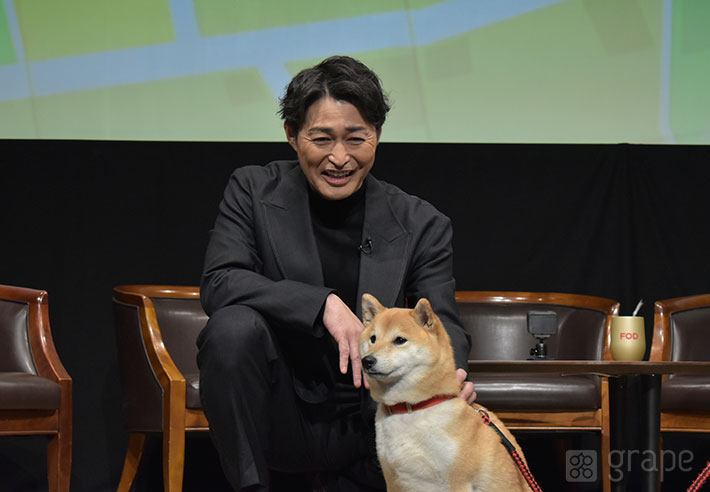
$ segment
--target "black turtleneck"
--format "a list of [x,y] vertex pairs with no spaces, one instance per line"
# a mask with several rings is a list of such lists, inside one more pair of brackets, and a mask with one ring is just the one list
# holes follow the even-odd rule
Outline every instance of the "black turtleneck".
[[326,200],[309,189],[310,211],[315,238],[321,262],[325,286],[337,290],[339,296],[354,313],[356,309],[360,258],[359,246],[361,242],[365,211],[365,183],[359,190],[349,197],[342,200]]

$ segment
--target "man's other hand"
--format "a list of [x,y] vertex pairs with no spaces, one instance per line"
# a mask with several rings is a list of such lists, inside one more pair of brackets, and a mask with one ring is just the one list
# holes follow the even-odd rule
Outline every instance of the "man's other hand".
[[477,395],[474,389],[474,385],[471,381],[466,381],[467,373],[464,369],[460,368],[456,370],[456,376],[461,386],[461,390],[459,394],[459,397],[465,400],[469,404],[473,403],[476,399]]
[[[359,350],[360,336],[364,328],[363,324],[343,301],[336,295],[331,293],[327,296],[323,317],[323,322],[325,327],[338,344],[339,352],[339,366],[342,374],[347,373],[348,359],[352,363],[353,383],[357,389],[361,386],[363,378]],[[364,386],[368,386],[366,381]]]

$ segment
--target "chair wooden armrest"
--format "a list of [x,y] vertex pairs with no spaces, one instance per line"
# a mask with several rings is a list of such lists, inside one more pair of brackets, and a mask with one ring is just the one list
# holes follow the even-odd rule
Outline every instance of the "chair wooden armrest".
[[34,360],[39,375],[58,383],[64,390],[68,387],[69,401],[71,405],[71,378],[62,363],[55,348],[49,322],[48,303],[48,293],[44,291],[12,286],[0,285],[0,299],[22,303],[26,303],[29,307],[29,337]]

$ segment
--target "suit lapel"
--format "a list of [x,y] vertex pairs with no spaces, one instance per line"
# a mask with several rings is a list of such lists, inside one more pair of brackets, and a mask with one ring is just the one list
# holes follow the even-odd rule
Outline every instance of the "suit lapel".
[[372,250],[370,254],[361,254],[358,290],[358,299],[356,315],[361,319],[361,308],[359,300],[365,292],[372,294],[386,306],[394,306],[401,288],[405,271],[409,245],[409,235],[396,218],[387,199],[382,184],[373,177],[368,175],[367,180],[365,217],[363,228],[363,240],[372,239]]
[[[270,195],[264,198],[262,204],[267,221],[266,227],[276,261],[283,278],[321,286],[324,282],[320,259],[312,228],[308,199],[308,183],[297,165],[285,174],[282,180]],[[359,300],[365,292],[372,294],[386,306],[394,306],[401,288],[405,271],[409,245],[409,235],[396,218],[387,199],[382,184],[369,175],[367,181],[365,217],[362,234],[363,241],[370,237],[373,251],[369,254],[361,253],[358,287],[358,300],[356,314],[361,319],[361,308]]]
[[292,280],[320,286],[324,283],[320,259],[312,228],[309,205],[307,182],[300,169],[297,165],[285,173],[281,181],[270,195],[265,198],[262,203],[267,221],[267,231],[277,264],[284,279]]

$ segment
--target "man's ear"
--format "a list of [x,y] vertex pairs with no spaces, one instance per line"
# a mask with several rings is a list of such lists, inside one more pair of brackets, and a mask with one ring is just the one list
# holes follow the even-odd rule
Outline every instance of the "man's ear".
[[429,302],[426,298],[421,298],[417,303],[414,309],[414,317],[416,322],[420,325],[427,329],[431,329],[434,325],[435,316]]
[[386,309],[375,297],[369,294],[365,293],[362,297],[362,316],[364,324],[369,324],[374,318],[377,314]]
[[294,128],[290,126],[287,122],[284,122],[284,129],[286,134],[287,140],[292,147],[297,151],[297,133]]

